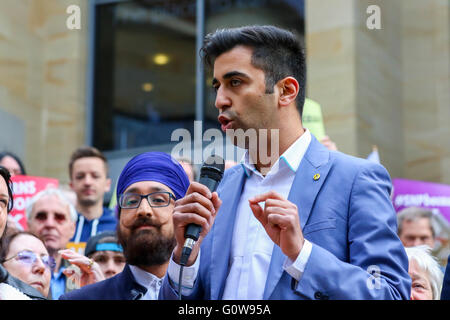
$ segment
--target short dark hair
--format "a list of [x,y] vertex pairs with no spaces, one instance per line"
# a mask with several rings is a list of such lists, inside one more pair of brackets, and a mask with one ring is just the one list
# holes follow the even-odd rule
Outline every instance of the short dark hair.
[[13,201],[13,189],[12,185],[11,176],[9,172],[5,167],[1,166],[0,167],[0,176],[2,176],[5,181],[6,184],[8,189],[8,193],[9,199],[7,211],[9,213],[12,209],[14,204]]
[[11,152],[5,151],[4,152],[0,152],[0,161],[7,156],[11,157],[12,158],[16,161],[20,168],[21,172],[22,175],[26,175],[26,173],[25,168],[23,163],[18,156]]
[[104,156],[102,152],[97,149],[98,148],[88,146],[84,146],[75,150],[72,154],[69,163],[69,177],[72,178],[73,166],[75,161],[82,158],[93,157],[101,159],[104,163],[107,177],[108,175],[108,165],[106,157]]
[[212,68],[215,60],[217,57],[239,45],[247,46],[253,48],[252,61],[252,65],[264,71],[266,88],[266,93],[272,93],[275,85],[278,81],[286,77],[291,76],[295,78],[299,83],[299,93],[296,99],[297,108],[301,116],[305,99],[306,67],[304,49],[297,37],[292,32],[273,26],[267,25],[265,26],[245,26],[236,28],[220,29],[206,36],[200,53],[208,67]]

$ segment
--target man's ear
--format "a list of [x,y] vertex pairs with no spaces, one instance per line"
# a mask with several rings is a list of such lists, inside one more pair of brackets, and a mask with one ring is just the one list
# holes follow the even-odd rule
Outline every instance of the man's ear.
[[111,178],[107,178],[106,180],[105,193],[110,191],[111,189],[111,185],[112,181]]
[[295,78],[291,77],[287,77],[285,78],[280,80],[277,84],[279,88],[280,95],[279,96],[279,101],[278,101],[280,106],[287,106],[294,102],[299,92],[299,84],[297,80]]

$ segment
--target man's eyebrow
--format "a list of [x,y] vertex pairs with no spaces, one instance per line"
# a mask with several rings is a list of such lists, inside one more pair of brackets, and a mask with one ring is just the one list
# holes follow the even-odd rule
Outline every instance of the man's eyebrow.
[[226,73],[223,77],[224,79],[228,79],[232,77],[237,76],[248,78],[249,78],[247,74],[237,71],[233,71]]
[[0,194],[0,200],[4,200],[8,202],[9,202],[10,198],[9,200],[9,195],[4,194]]
[[[238,71],[230,71],[223,75],[223,79],[229,79],[235,76],[244,77],[244,78],[248,78],[250,77],[246,74]],[[213,86],[219,82],[216,78],[213,78],[212,83]]]
[[[159,187],[152,187],[148,189],[152,190],[150,191],[153,192],[157,192],[161,191],[163,192],[167,192],[169,191]],[[140,189],[138,188],[132,188],[130,189],[123,193],[140,193]]]
[[46,214],[47,216],[48,212],[44,210],[39,210],[41,211],[37,211],[34,216],[35,216],[39,214]]

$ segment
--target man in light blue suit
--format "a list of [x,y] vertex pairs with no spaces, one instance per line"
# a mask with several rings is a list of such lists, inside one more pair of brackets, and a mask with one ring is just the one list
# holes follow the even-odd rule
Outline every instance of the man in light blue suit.
[[[408,272],[408,259],[396,232],[396,215],[390,200],[391,184],[389,174],[381,165],[326,149],[308,130],[302,127],[301,116],[305,95],[305,61],[301,45],[292,33],[272,26],[254,26],[220,30],[207,36],[202,50],[205,60],[214,70],[213,86],[216,91],[215,107],[220,111],[218,120],[236,145],[246,148],[247,152],[240,165],[227,170],[217,192],[212,193],[203,185],[192,182],[185,197],[176,202],[173,218],[177,242],[159,295],[160,299],[178,299],[179,266],[186,226],[190,223],[201,225],[202,232],[184,268],[181,291],[184,299],[409,299],[411,282]],[[256,142],[236,136],[237,129],[256,132]],[[280,155],[267,162],[264,156],[268,154]],[[261,150],[263,138],[267,138],[267,149]]]

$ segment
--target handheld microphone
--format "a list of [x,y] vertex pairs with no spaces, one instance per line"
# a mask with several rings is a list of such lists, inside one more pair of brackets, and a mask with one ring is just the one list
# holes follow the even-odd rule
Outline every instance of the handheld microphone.
[[[198,182],[206,186],[211,192],[215,192],[223,176],[224,168],[224,160],[220,156],[214,155],[208,158],[203,165],[200,172],[200,177]],[[180,261],[180,265],[186,265],[187,262],[193,247],[198,239],[202,229],[201,226],[194,224],[189,224],[185,231],[185,237],[186,239],[183,247]]]

